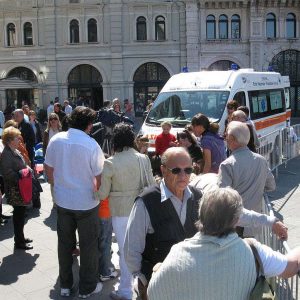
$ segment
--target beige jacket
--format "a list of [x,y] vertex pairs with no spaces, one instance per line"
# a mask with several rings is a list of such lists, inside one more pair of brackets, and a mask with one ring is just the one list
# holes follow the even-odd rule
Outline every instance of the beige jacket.
[[[132,148],[131,148],[118,152],[111,157],[105,160],[103,171],[101,175],[101,184],[99,192],[101,200],[109,197],[109,204],[111,216],[128,217],[129,215],[135,199],[142,190],[144,186],[151,185],[155,183],[152,173],[151,164],[149,158],[145,155],[138,152]],[[143,178],[142,180],[141,174],[143,174]]]

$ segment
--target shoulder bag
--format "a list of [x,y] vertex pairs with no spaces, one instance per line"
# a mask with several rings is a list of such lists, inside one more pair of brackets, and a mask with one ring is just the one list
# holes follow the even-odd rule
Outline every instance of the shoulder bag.
[[277,298],[274,290],[264,275],[264,272],[263,265],[260,258],[257,250],[252,240],[250,239],[245,239],[245,240],[249,245],[251,249],[255,259],[255,261],[257,276],[256,282],[254,287],[250,294],[249,300],[276,300]]

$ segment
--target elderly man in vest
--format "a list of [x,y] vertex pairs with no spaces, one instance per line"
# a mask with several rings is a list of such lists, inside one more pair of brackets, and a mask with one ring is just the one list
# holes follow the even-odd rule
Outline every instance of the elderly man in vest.
[[[153,268],[155,264],[164,260],[173,245],[185,239],[193,236],[197,231],[195,224],[197,218],[198,204],[203,192],[198,188],[199,182],[195,183],[194,186],[188,186],[191,172],[192,172],[192,161],[189,154],[184,148],[178,147],[173,147],[166,150],[161,158],[161,170],[163,178],[160,184],[151,187],[143,192],[136,200],[128,220],[124,249],[125,258],[128,268],[138,283],[138,292],[142,299],[146,299],[146,288],[151,276]],[[256,223],[260,223],[262,225],[271,226],[276,222],[275,218],[271,219],[267,216],[247,211],[243,211],[243,220],[239,222],[239,226],[251,226]],[[281,237],[287,237],[287,228],[280,222],[277,226],[273,227],[274,232]]]
[[139,277],[139,288],[141,299],[143,296],[141,290],[142,285],[146,286],[151,276],[153,267],[156,263],[164,260],[173,245],[195,234],[196,230],[194,223],[197,219],[198,200],[201,198],[201,193],[195,189],[188,187],[189,179],[192,172],[192,161],[188,153],[184,148],[178,147],[166,149],[161,158],[161,170],[163,178],[160,184],[149,188],[137,198],[129,218],[125,240],[124,250],[125,254],[125,259],[129,269],[135,277]]
[[[226,160],[222,162],[219,168],[219,176],[218,185],[221,187],[225,187],[229,186],[238,191],[243,200],[243,204],[246,209],[253,210],[257,212],[261,212],[263,195],[265,191],[273,191],[276,187],[275,179],[268,166],[266,159],[259,154],[251,152],[247,146],[250,138],[250,132],[246,124],[237,121],[233,121],[228,124],[226,140],[228,148],[230,149],[232,153]],[[243,233],[247,236],[252,236],[256,233],[250,229],[248,229]]]

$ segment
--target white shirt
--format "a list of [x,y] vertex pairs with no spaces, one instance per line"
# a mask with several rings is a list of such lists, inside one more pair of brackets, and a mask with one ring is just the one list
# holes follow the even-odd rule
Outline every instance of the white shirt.
[[47,107],[47,115],[49,118],[50,113],[54,112],[54,106],[55,105],[51,104]]
[[272,277],[277,276],[281,274],[285,271],[288,261],[287,262],[287,257],[281,253],[275,251],[269,247],[260,243],[261,242],[255,241],[254,243],[262,263],[264,270],[264,275],[267,277]]
[[68,105],[66,107],[65,105],[65,110],[64,111],[67,115],[72,113],[72,106]]
[[103,168],[104,158],[103,152],[95,140],[90,137],[84,132],[77,129],[71,128],[66,132],[61,132],[52,137],[47,148],[45,163],[54,169],[54,193],[57,205],[61,207],[73,210],[88,210],[97,206],[100,202],[94,196],[94,187],[95,177],[101,174]]
[[24,120],[26,123],[30,123],[29,116],[25,114],[24,115]]

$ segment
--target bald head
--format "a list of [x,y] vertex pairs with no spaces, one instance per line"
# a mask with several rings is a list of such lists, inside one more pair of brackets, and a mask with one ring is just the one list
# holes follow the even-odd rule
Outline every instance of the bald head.
[[237,121],[245,123],[247,121],[247,117],[245,113],[243,111],[239,110],[238,110],[234,112],[233,112],[232,116],[232,120],[235,121]]
[[175,160],[179,158],[184,158],[184,157],[192,162],[191,158],[188,152],[185,148],[181,147],[170,147],[172,148],[168,148],[163,154],[161,158],[161,164],[163,165],[167,165],[169,161],[175,159]]

